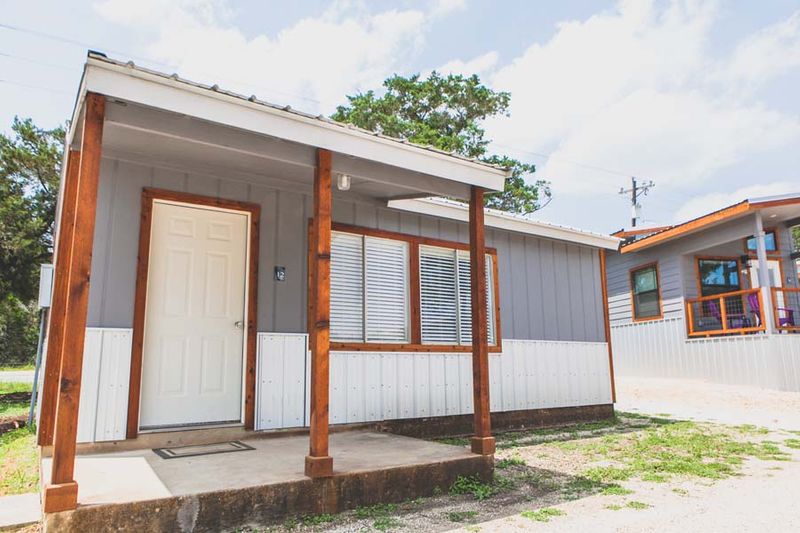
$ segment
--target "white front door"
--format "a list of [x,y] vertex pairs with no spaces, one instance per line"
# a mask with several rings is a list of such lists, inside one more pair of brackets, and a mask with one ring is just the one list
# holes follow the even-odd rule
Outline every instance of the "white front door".
[[144,334],[139,426],[143,430],[176,426],[241,422],[245,328],[248,214],[156,200],[153,205]]

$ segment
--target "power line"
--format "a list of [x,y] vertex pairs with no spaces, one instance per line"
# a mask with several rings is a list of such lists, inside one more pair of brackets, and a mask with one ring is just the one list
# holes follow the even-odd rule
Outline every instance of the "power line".
[[631,226],[636,227],[637,222],[641,217],[641,205],[639,201],[640,196],[646,196],[651,188],[655,187],[655,183],[651,180],[643,184],[640,184],[635,177],[631,177],[632,188],[628,189],[620,188],[619,193],[621,195],[631,194],[631,206],[632,210],[631,217]]
[[25,83],[12,80],[0,79],[0,83],[4,83],[6,84],[20,86],[20,87],[33,89],[42,90],[65,95],[74,96],[74,94],[67,91],[55,89],[39,85]]

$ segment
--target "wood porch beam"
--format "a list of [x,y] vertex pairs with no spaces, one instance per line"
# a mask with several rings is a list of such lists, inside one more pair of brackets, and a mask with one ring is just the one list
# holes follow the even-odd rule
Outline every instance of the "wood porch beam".
[[484,455],[493,455],[495,451],[495,440],[491,433],[489,390],[489,381],[487,315],[487,299],[484,216],[484,192],[482,188],[472,186],[470,192],[469,215],[471,297],[472,333],[472,353],[474,408],[474,424],[475,434],[471,440],[471,448],[473,453]]
[[72,236],[70,248],[65,320],[61,351],[62,355],[55,423],[51,478],[44,492],[44,511],[48,513],[76,509],[78,486],[74,478],[74,471],[82,366],[90,282],[92,251],[98,190],[103,126],[105,111],[105,97],[89,92],[86,97],[79,175],[76,196],[79,207],[75,209]]
[[615,378],[613,360],[613,350],[612,346],[608,295],[607,272],[606,250],[600,248],[599,252],[599,258],[601,281],[601,290],[603,310],[604,330],[605,338],[607,345],[611,391],[612,403],[616,403],[616,393]]
[[47,339],[48,343],[44,374],[38,431],[38,445],[49,446],[53,444],[53,435],[58,392],[58,385],[61,367],[65,315],[67,295],[67,282],[74,225],[74,219],[77,202],[77,191],[80,163],[80,151],[72,150],[68,156],[56,243],[54,283],[51,306],[49,315]]
[[331,476],[333,472],[333,459],[329,455],[329,378],[330,332],[330,263],[331,245],[332,181],[331,177],[332,155],[329,150],[317,149],[317,165],[315,170],[313,203],[314,225],[311,234],[313,241],[312,249],[313,253],[312,290],[309,312],[314,316],[313,323],[310,319],[311,371],[310,444],[309,454],[305,459],[305,475],[314,478]]

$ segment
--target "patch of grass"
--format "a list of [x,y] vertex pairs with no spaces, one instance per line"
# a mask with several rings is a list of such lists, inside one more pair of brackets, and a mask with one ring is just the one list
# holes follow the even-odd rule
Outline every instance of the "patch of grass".
[[764,427],[760,427],[750,424],[742,424],[733,427],[742,434],[751,435],[764,435],[769,433],[769,429]]
[[610,504],[605,506],[605,509],[616,511],[620,510],[623,508],[622,505],[616,504]]
[[15,402],[17,401],[9,402],[0,400],[0,418],[11,417],[16,417],[28,414],[29,408],[28,402]]
[[605,430],[619,426],[622,422],[616,415],[614,417],[600,421],[580,423],[567,426],[560,426],[502,433],[496,435],[498,449],[506,449],[532,445],[533,444],[555,440],[572,439],[578,439],[582,433],[591,433]]
[[361,519],[384,517],[394,513],[397,511],[397,505],[390,503],[381,503],[370,506],[358,507],[355,511],[355,517]]
[[635,433],[606,435],[602,439],[585,442],[572,443],[577,451],[593,458],[604,461],[605,465],[588,468],[583,474],[586,478],[603,483],[611,483],[637,477],[645,481],[656,482],[666,482],[674,475],[684,475],[712,479],[718,479],[736,474],[738,465],[746,458],[752,457],[764,460],[786,461],[790,459],[790,455],[782,451],[778,444],[770,441],[756,442],[743,441],[732,433],[714,426],[685,421],[672,421],[668,424],[659,424],[648,426]]
[[685,489],[677,487],[676,487],[672,489],[673,492],[681,496],[687,496],[689,495],[689,491]]
[[625,505],[625,507],[638,510],[642,510],[650,507],[652,506],[648,504],[643,502],[632,500],[633,501],[628,501]]
[[614,483],[606,486],[602,490],[600,494],[609,496],[614,495],[628,495],[633,493],[634,491],[630,489],[624,487],[618,484]]
[[791,439],[787,439],[782,443],[789,448],[796,449],[800,449],[800,439],[799,439],[789,438]]
[[299,526],[299,522],[297,518],[298,517],[290,516],[284,520],[283,526],[285,529],[292,530]]
[[496,475],[492,483],[486,483],[482,481],[475,475],[469,476],[459,476],[450,488],[450,494],[455,495],[459,495],[468,494],[473,496],[476,500],[481,501],[491,497],[497,494],[511,489],[514,485],[512,480]]
[[514,457],[505,458],[498,460],[495,464],[495,468],[500,469],[505,469],[511,466],[522,466],[526,464],[524,460],[516,456],[512,456]]
[[447,518],[452,522],[462,522],[474,519],[478,515],[478,511],[454,511],[447,513]]
[[655,416],[657,417],[664,418],[668,418],[672,416],[670,413],[656,413]]
[[0,382],[0,395],[13,393],[20,392],[32,392],[32,384],[28,383],[8,382]]
[[15,371],[30,371],[35,369],[35,364],[27,364],[25,365],[12,366],[8,365],[0,365],[0,372]]
[[26,427],[0,434],[0,496],[35,492],[38,488],[39,475],[38,470],[38,457],[36,443],[35,432],[32,428]]
[[529,519],[541,522],[549,522],[551,518],[567,514],[561,510],[553,508],[544,508],[533,511],[522,511],[521,516]]
[[373,528],[380,531],[385,531],[402,526],[402,522],[393,517],[388,516],[384,516],[376,519],[373,523]]
[[302,524],[307,527],[311,527],[333,522],[336,520],[335,516],[328,514],[321,514],[317,515],[305,516],[301,519]]

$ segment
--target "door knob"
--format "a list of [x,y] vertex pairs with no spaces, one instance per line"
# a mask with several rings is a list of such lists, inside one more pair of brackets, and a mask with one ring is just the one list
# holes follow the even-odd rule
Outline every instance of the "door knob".
[[243,329],[243,321],[236,321],[234,325],[235,325],[236,329]]

